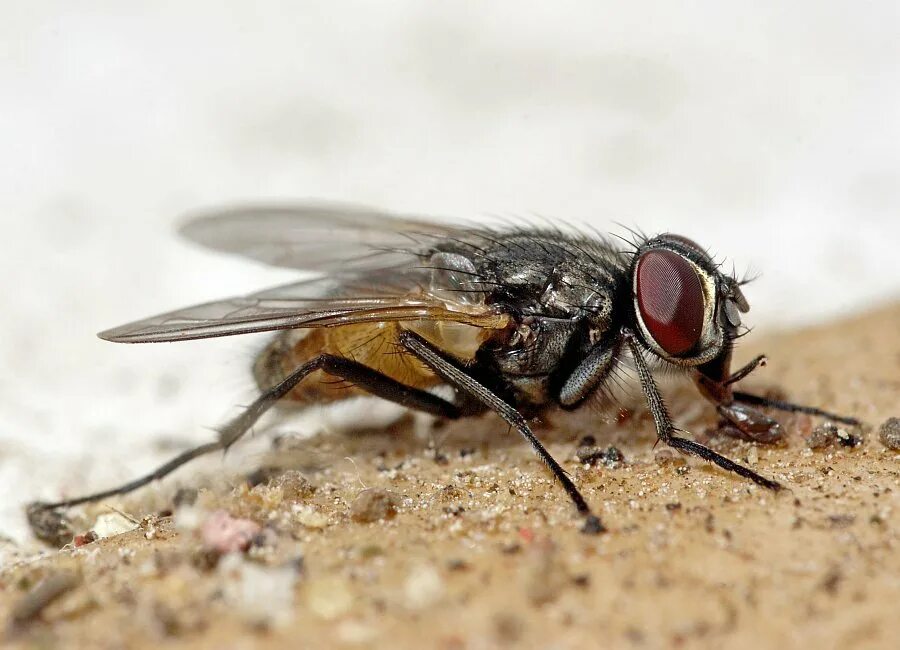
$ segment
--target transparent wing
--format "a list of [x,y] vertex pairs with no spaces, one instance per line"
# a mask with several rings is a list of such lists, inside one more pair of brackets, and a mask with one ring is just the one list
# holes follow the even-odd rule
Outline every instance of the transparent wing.
[[416,253],[435,239],[466,235],[463,229],[445,224],[395,215],[366,208],[337,204],[308,202],[308,203],[238,206],[189,215],[188,220],[181,228],[181,233],[189,239],[208,248],[240,255],[275,266],[323,272],[345,271],[349,269],[380,269],[407,264]]
[[446,283],[433,291],[434,269],[415,267],[311,279],[278,287],[241,297],[235,297],[184,308],[117,327],[100,333],[100,337],[109,341],[132,343],[178,341],[295,328],[330,327],[368,322],[427,320],[457,322],[489,329],[501,329],[508,323],[508,315],[478,301],[454,300],[455,295],[473,295],[470,286],[456,294]]

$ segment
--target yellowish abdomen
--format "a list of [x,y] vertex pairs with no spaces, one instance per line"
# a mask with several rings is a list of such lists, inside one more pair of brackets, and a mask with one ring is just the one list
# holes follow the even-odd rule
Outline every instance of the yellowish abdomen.
[[[267,389],[319,354],[326,353],[354,360],[410,387],[426,389],[442,382],[422,361],[403,350],[399,343],[399,336],[404,328],[416,332],[442,350],[462,360],[471,360],[491,331],[468,325],[427,321],[356,324],[330,328],[291,330],[283,332],[262,351],[254,366],[254,374],[260,389]],[[297,385],[286,399],[301,403],[331,401],[365,393],[360,388],[351,386],[317,370]]]

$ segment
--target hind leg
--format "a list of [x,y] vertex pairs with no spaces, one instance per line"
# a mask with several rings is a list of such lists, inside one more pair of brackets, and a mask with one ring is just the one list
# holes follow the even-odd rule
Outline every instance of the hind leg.
[[352,383],[371,394],[412,409],[451,419],[455,419],[468,412],[465,406],[460,407],[449,401],[423,390],[407,386],[359,362],[329,354],[322,354],[304,364],[280,382],[262,393],[253,403],[221,429],[217,440],[186,451],[144,476],[114,488],[84,496],[52,503],[35,503],[28,506],[28,512],[70,507],[110,497],[125,494],[166,476],[195,458],[215,451],[226,450],[243,436],[265,413],[304,379],[317,370]]

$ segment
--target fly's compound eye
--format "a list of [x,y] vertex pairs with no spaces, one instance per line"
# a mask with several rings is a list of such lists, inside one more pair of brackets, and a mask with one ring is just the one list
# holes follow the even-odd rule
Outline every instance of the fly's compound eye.
[[635,287],[637,305],[640,317],[646,330],[660,348],[671,357],[678,357],[688,353],[697,346],[702,333],[705,314],[705,299],[701,281],[693,265],[680,255],[672,251],[661,249],[644,252],[637,261]]
[[660,236],[661,239],[671,242],[674,242],[695,252],[705,259],[709,260],[710,258],[709,254],[706,249],[690,238],[684,236],[671,233],[666,233]]

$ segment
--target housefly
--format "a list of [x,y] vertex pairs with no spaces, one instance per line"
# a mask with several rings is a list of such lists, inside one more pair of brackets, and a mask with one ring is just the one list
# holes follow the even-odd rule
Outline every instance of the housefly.
[[[769,442],[781,436],[779,424],[756,407],[803,412],[854,424],[854,419],[734,390],[733,385],[765,361],[762,356],[732,374],[731,353],[749,305],[738,280],[723,272],[701,245],[680,235],[636,236],[625,251],[617,240],[553,227],[500,229],[440,223],[345,206],[300,204],[231,208],[198,215],[184,225],[183,234],[201,245],[279,266],[315,272],[316,277],[245,296],[219,300],[162,314],[99,333],[102,339],[126,343],[170,342],[270,331],[279,332],[256,360],[254,371],[261,396],[220,430],[218,439],[183,453],[146,476],[116,488],[79,498],[37,505],[41,509],[61,508],[128,492],[166,475],[195,457],[232,446],[271,407],[283,399],[303,404],[335,401],[360,391],[449,420],[492,410],[523,436],[585,518],[585,531],[603,529],[571,478],[535,436],[526,418],[553,406],[573,410],[604,388],[627,355],[635,368],[660,441],[681,452],[698,456],[770,490],[779,490],[780,484],[678,433],[650,371],[651,363],[679,369],[693,376],[699,390],[731,428],[748,438]],[[353,386],[352,391],[339,390],[323,375]],[[439,386],[450,386],[447,399],[434,390]]]

